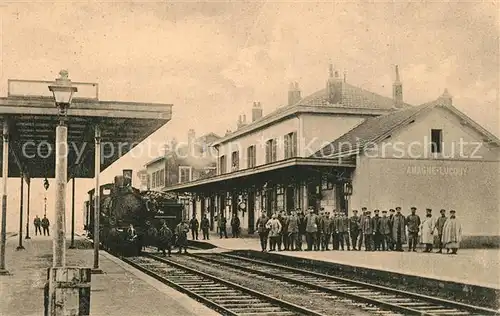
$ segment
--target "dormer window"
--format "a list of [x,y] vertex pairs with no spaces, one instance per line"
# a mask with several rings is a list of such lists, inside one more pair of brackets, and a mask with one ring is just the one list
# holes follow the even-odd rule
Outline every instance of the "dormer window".
[[442,130],[440,129],[432,129],[431,132],[431,153],[441,153],[442,151]]

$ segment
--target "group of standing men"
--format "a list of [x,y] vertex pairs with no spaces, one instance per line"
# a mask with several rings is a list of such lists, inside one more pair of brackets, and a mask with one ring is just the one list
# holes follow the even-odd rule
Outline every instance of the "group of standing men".
[[304,235],[307,245],[306,251],[330,250],[330,242],[333,250],[344,250],[344,244],[350,250],[360,250],[363,244],[366,251],[403,251],[403,245],[408,242],[408,251],[416,252],[416,248],[419,243],[425,244],[425,252],[431,252],[436,236],[439,249],[438,253],[442,253],[443,246],[446,247],[448,253],[456,254],[459,247],[462,232],[460,222],[456,219],[454,210],[450,210],[450,218],[446,217],[445,210],[441,210],[441,216],[436,219],[432,216],[432,209],[426,209],[426,218],[422,221],[416,213],[416,207],[411,207],[411,214],[406,217],[401,214],[401,206],[389,210],[390,214],[385,210],[381,212],[376,208],[373,218],[366,207],[362,207],[362,214],[358,216],[358,211],[353,209],[353,214],[349,219],[344,211],[333,211],[333,216],[322,208],[317,215],[313,207],[309,207],[306,216],[299,208],[288,215],[284,212],[273,214],[270,219],[264,214],[257,220],[256,227],[260,237],[262,251],[267,251],[267,245],[269,239],[269,251],[284,250],[301,251]]
[[42,235],[42,227],[43,229],[43,235],[46,236],[50,236],[49,227],[50,227],[50,223],[45,214],[41,220],[38,215],[36,215],[33,222],[35,229],[35,235],[39,235],[38,234]]

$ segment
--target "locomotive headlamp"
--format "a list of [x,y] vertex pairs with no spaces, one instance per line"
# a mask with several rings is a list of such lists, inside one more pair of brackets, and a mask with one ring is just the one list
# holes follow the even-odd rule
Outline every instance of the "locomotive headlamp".
[[54,85],[48,86],[49,90],[53,93],[54,98],[56,107],[60,109],[61,114],[65,114],[71,103],[74,93],[78,91],[77,87],[72,87],[71,81],[68,77],[68,71],[62,69],[59,73],[60,77],[56,79]]

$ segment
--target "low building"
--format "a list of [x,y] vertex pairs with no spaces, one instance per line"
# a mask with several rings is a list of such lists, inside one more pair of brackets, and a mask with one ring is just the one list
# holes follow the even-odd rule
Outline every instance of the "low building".
[[[425,208],[432,208],[436,217],[441,209],[455,209],[462,220],[465,235],[486,238],[498,234],[499,211],[499,140],[454,107],[447,91],[435,101],[418,106],[412,106],[403,102],[403,91],[397,67],[392,99],[375,94],[349,84],[331,69],[325,88],[302,99],[297,84],[292,84],[288,93],[289,104],[263,117],[260,103],[254,103],[252,122],[214,142],[218,155],[216,176],[180,184],[167,188],[173,192],[188,192],[210,202],[209,216],[221,214],[229,218],[234,213],[240,217],[243,229],[253,233],[256,219],[262,212],[270,213],[310,207],[342,210],[347,212],[365,206],[371,209],[387,209],[401,206],[406,214],[412,205],[418,208],[417,214],[425,216]],[[478,214],[477,209],[485,210]]]
[[[213,133],[206,134],[200,137],[196,138],[194,129],[190,129],[188,133],[188,141],[185,143],[180,143],[174,140],[169,144],[165,146],[165,152],[163,156],[158,157],[146,164],[146,172],[149,179],[151,190],[164,191],[172,186],[209,177],[215,175],[216,167],[216,156],[209,144],[221,138]],[[185,217],[189,217],[193,214],[196,214],[196,202],[189,194],[179,195],[179,201],[186,205]]]
[[150,180],[148,176],[147,169],[142,169],[137,172],[137,177],[138,177],[140,181],[139,190],[144,191],[149,190],[150,186]]

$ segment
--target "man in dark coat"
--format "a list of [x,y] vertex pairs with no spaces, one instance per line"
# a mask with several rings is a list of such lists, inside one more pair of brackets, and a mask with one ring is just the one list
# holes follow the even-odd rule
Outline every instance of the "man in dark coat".
[[314,250],[318,250],[316,248],[316,240],[315,240],[317,235],[319,223],[318,215],[314,214],[314,209],[315,208],[311,207],[307,210],[310,212],[306,215],[305,219],[307,247],[308,252],[309,251],[313,250],[313,246],[314,246]]
[[374,246],[373,250],[375,251],[379,251],[380,250],[381,238],[382,235],[380,229],[380,221],[379,210],[375,208],[374,213],[374,217],[371,218],[372,227],[373,233],[373,242]]
[[418,235],[421,222],[420,218],[416,213],[416,207],[411,207],[411,213],[407,218],[407,225],[408,229],[409,239],[408,251],[411,251],[416,252],[416,248],[418,241]]
[[38,216],[37,214],[34,220],[35,231],[35,235],[38,235],[39,232],[40,236],[42,234],[41,229],[41,220]]
[[395,250],[395,244],[392,237],[392,231],[393,219],[395,215],[395,209],[390,209],[389,212],[388,220],[390,233],[389,234],[387,237],[387,246],[390,251]]
[[278,239],[278,251],[282,251],[282,244],[284,250],[289,250],[288,240],[287,235],[288,237],[288,217],[284,211],[283,211],[278,214],[278,219],[280,222],[282,228],[280,232],[280,235]]
[[380,219],[380,229],[381,239],[380,241],[382,250],[384,251],[387,250],[391,250],[389,246],[391,232],[390,221],[389,217],[387,217],[387,211],[383,209],[382,213],[382,217]]
[[406,233],[405,229],[406,223],[405,217],[401,214],[401,207],[396,207],[396,213],[394,216],[391,224],[392,228],[392,240],[394,243],[395,247],[395,251],[398,251],[403,252],[402,245],[406,243]]
[[192,240],[198,240],[198,237],[199,223],[196,217],[194,215],[193,217],[189,223],[189,227],[191,231],[192,235]]
[[322,238],[321,249],[322,251],[327,250],[328,252],[329,248],[329,245],[331,237],[332,231],[331,232],[332,224],[331,226],[332,220],[330,217],[330,212],[325,212],[325,214],[321,222]]
[[180,254],[182,253],[182,249],[184,249],[184,253],[187,253],[187,235],[189,231],[189,225],[187,224],[187,220],[184,220],[176,226],[175,232],[177,236],[177,241],[179,249],[178,253]]
[[45,236],[47,233],[47,236],[51,236],[50,235],[49,229],[50,223],[45,214],[43,218],[41,221],[41,225],[43,229],[43,235]]
[[358,215],[357,216],[358,211],[357,210],[353,210],[353,215],[349,220],[349,224],[351,241],[353,248],[353,250],[360,250],[356,248],[357,244],[357,240],[359,235],[360,229],[360,219]]
[[348,252],[349,250],[350,252],[349,230],[350,231],[349,223],[349,219],[347,217],[345,212],[341,210],[338,214],[338,234],[339,242],[341,250],[344,250],[344,243],[346,244]]
[[265,213],[266,212],[262,212],[261,217],[259,217],[256,223],[256,229],[259,235],[262,252],[266,252],[267,250],[268,236],[268,230],[266,226],[268,219]]
[[169,251],[168,252],[168,256],[171,256],[171,252],[172,240],[173,234],[170,228],[167,226],[165,221],[162,221],[162,225],[159,231],[158,242],[158,246],[161,251],[162,251],[164,257],[166,254],[165,250]]
[[365,246],[365,251],[372,251],[373,245],[373,227],[370,214],[372,213],[370,211],[366,211],[366,212],[362,219],[361,226],[361,230],[363,234]]
[[303,236],[307,235],[306,234],[306,222],[304,214],[299,208],[298,211],[298,227],[297,246],[298,250],[302,251]]
[[219,229],[220,238],[224,238],[223,237],[224,234],[225,238],[229,238],[227,236],[227,228],[226,230],[227,221],[225,217],[221,213],[220,219],[218,223]]
[[360,232],[361,232],[359,236],[358,245],[358,250],[361,250],[361,246],[363,243],[364,239],[364,235],[361,229],[361,225],[364,221],[364,216],[366,215],[367,209],[366,207],[362,207],[362,208],[359,220],[360,224]]
[[240,225],[240,220],[236,213],[235,213],[231,219],[231,228],[232,236],[233,238],[237,238],[239,237]]
[[289,250],[294,251],[298,250],[297,241],[299,228],[298,225],[298,218],[296,212],[292,210],[291,214],[288,218],[287,223],[288,237],[287,235]]
[[443,209],[440,210],[441,215],[436,221],[436,229],[438,236],[438,243],[439,251],[438,249],[437,253],[442,253],[443,243],[442,236],[443,238],[443,228],[445,223],[447,219],[446,215],[446,211]]
[[200,227],[202,231],[203,236],[203,240],[209,240],[209,233],[210,223],[208,219],[206,214],[205,214],[202,219],[201,222]]

